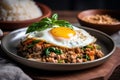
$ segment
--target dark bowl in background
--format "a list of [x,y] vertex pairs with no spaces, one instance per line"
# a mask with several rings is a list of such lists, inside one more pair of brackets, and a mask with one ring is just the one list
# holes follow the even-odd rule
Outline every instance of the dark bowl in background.
[[39,8],[40,8],[42,12],[42,16],[40,16],[40,17],[28,20],[18,21],[0,21],[0,28],[3,30],[14,30],[20,28],[26,27],[35,22],[37,22],[41,20],[41,19],[46,17],[50,17],[52,13],[51,9],[46,5],[41,3],[36,3]]
[[120,21],[120,11],[107,10],[97,9],[93,9],[89,10],[86,10],[82,11],[77,14],[77,18],[80,24],[81,25],[87,27],[93,28],[101,31],[108,34],[109,35],[111,35],[115,33],[120,30],[120,23],[114,24],[98,24],[92,23],[82,20],[83,17],[88,16],[99,14],[100,15],[106,15],[106,14],[112,17],[113,18],[118,19],[116,20]]

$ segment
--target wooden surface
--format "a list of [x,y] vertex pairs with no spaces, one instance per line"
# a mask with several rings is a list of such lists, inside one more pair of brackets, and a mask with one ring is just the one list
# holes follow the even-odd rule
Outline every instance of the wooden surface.
[[[34,79],[32,80],[91,80],[89,79],[96,80],[108,80],[109,78],[112,74],[116,67],[120,65],[120,49],[118,48],[116,48],[116,49],[112,56],[103,64],[99,66],[89,69],[78,71],[62,72],[48,71],[40,70],[29,68],[25,66],[17,64],[19,65],[17,66],[20,66],[26,74],[27,74],[32,78]],[[58,13],[59,17],[59,19],[63,19],[67,20],[72,23],[78,23],[77,18],[76,19],[77,14],[79,11],[72,12],[70,11],[53,11],[53,13]],[[5,35],[9,33],[9,30],[8,32],[4,32]],[[45,66],[48,67],[50,66]],[[118,78],[117,80],[119,80]]]

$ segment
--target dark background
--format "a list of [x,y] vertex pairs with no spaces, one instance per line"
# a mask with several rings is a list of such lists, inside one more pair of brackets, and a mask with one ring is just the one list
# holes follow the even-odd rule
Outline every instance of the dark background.
[[52,10],[79,10],[94,9],[105,9],[116,10],[120,10],[120,0],[33,0],[35,1],[43,3],[50,7]]

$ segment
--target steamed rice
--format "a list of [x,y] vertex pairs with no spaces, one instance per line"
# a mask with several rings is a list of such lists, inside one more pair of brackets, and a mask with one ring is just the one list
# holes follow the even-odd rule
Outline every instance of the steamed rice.
[[42,16],[42,12],[35,3],[34,1],[30,0],[1,0],[0,3],[0,20],[7,21],[16,21],[27,20],[37,18],[41,16]]

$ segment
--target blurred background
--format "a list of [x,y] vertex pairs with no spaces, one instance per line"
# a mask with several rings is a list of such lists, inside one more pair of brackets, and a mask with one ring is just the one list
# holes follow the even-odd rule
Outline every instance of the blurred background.
[[33,0],[35,1],[43,3],[47,5],[53,10],[79,10],[94,9],[107,9],[116,10],[120,10],[120,0]]

